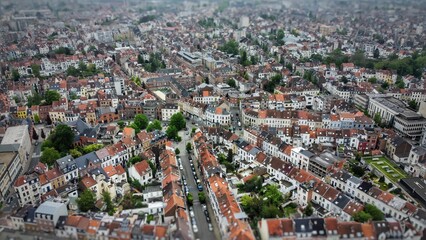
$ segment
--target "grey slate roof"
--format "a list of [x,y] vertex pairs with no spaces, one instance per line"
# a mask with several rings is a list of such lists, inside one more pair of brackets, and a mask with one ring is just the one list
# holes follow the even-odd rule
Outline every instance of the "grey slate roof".
[[86,169],[89,164],[90,163],[94,164],[99,162],[100,161],[95,153],[96,152],[92,152],[75,159],[75,161],[79,170],[81,170]]

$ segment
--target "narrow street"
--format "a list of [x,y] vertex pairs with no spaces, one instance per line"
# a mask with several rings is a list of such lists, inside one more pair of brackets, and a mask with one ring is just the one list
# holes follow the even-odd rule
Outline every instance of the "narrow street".
[[[194,200],[193,203],[193,208],[196,224],[198,228],[198,232],[194,233],[195,239],[210,240],[220,239],[217,233],[217,229],[216,224],[212,223],[214,227],[214,231],[209,231],[208,224],[205,214],[200,202],[199,202],[197,185],[194,178],[188,157],[188,154],[186,150],[186,144],[190,139],[190,135],[187,135],[185,130],[178,133],[182,137],[182,141],[175,145],[175,148],[179,148],[180,152],[179,156],[181,160],[183,166],[183,170],[182,174],[184,175],[186,179],[189,192],[192,194]],[[215,221],[211,211],[209,211],[211,221]],[[193,159],[195,164],[196,159]],[[189,214],[189,208],[188,210],[188,216]],[[188,129],[191,130],[191,128]]]

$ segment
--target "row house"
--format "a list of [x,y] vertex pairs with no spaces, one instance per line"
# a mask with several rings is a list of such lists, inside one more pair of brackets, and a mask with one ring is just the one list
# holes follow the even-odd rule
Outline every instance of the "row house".
[[200,103],[190,100],[182,99],[183,100],[178,100],[178,104],[180,108],[185,115],[195,117],[199,119],[204,119],[204,112],[208,104]]
[[203,171],[204,180],[206,185],[207,193],[211,202],[215,218],[218,224],[221,237],[225,239],[254,239],[254,235],[249,225],[245,220],[247,216],[241,209],[234,196],[230,188],[226,179],[222,177],[223,175],[222,171],[218,169],[219,163],[215,156],[210,153],[211,149],[206,143],[206,139],[201,132],[198,132],[193,139],[195,147],[194,148],[194,155],[196,156]]
[[340,221],[334,217],[326,217],[324,218],[314,217],[302,218],[291,219],[287,218],[263,219],[258,222],[258,227],[261,240],[272,239],[305,239],[309,238],[320,239],[354,239],[358,240],[367,239],[421,239],[421,233],[413,229],[412,225],[408,223],[404,224],[389,218],[383,221],[375,221],[366,223],[362,223],[350,221]]

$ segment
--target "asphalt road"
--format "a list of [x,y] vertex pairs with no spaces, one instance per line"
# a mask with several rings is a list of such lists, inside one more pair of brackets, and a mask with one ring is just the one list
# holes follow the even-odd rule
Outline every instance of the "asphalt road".
[[[197,185],[194,178],[188,157],[188,154],[186,150],[186,144],[190,139],[190,135],[186,135],[186,131],[182,131],[179,133],[183,140],[177,144],[176,147],[179,148],[181,161],[183,166],[183,174],[186,178],[188,190],[192,195],[194,200],[193,203],[193,209],[196,223],[198,230],[197,234],[194,232],[195,239],[210,240],[220,239],[215,237],[214,231],[209,231],[208,227],[208,223],[200,202],[199,202]],[[189,213],[189,208],[188,211],[188,216],[190,216]],[[210,215],[211,220],[213,215]],[[195,162],[195,159],[192,160]],[[192,219],[189,220],[192,222]]]

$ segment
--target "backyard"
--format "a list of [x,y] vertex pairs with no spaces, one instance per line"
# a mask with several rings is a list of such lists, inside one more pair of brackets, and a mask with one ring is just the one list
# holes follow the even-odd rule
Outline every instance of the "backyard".
[[402,170],[394,163],[385,157],[381,156],[383,157],[365,157],[363,158],[368,164],[373,166],[376,169],[382,173],[390,180],[395,183],[396,183],[402,178],[408,177],[407,176],[407,174]]

